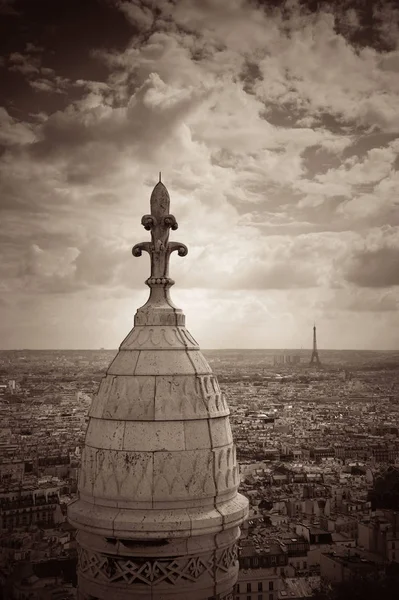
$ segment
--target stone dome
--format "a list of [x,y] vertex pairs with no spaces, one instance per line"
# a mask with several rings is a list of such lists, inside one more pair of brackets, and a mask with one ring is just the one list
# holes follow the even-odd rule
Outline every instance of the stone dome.
[[185,327],[185,316],[170,300],[169,289],[173,283],[168,274],[170,252],[176,249],[182,257],[188,252],[184,245],[168,241],[169,228],[177,229],[176,219],[169,213],[169,195],[163,183],[158,183],[151,196],[151,214],[142,217],[144,228],[151,230],[152,240],[133,247],[133,254],[140,257],[142,250],[149,252],[151,259],[151,274],[146,283],[151,289],[149,301],[136,312],[133,328],[122,343],[104,378],[91,405],[78,487],[79,498],[68,507],[68,519],[78,529],[79,559],[79,588],[82,598],[106,598],[112,592],[111,598],[224,598],[231,592],[238,570],[236,547],[240,525],[247,516],[249,502],[238,493],[239,476],[229,419],[229,410],[216,378],[201,352],[198,344]]

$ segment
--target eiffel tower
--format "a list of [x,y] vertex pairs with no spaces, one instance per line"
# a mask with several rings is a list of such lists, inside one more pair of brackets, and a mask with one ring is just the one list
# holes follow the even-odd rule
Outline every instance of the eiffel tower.
[[315,363],[315,364],[320,366],[321,364],[318,354],[316,336],[316,327],[314,323],[313,330],[313,348],[311,357],[309,365],[310,364],[311,365]]

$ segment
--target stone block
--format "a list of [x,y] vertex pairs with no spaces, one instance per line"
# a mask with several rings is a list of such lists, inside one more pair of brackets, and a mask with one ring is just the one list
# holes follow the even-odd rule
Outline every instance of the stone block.
[[194,366],[196,374],[202,374],[213,373],[208,363],[205,358],[199,350],[198,351],[194,350],[189,352],[190,359]]
[[223,528],[231,528],[240,525],[243,521],[247,519],[248,515],[248,499],[240,494],[236,494],[236,496],[228,501],[217,505],[217,508],[223,518]]
[[191,526],[193,533],[193,537],[190,544],[200,543],[201,538],[197,538],[197,536],[203,536],[205,540],[205,535],[213,535],[218,532],[221,531],[223,523],[223,517],[220,513],[213,505],[207,508],[191,508],[186,510],[191,520]]
[[142,326],[178,326],[185,327],[185,316],[181,310],[173,306],[169,303],[169,306],[158,306],[157,310],[153,310],[153,307],[147,304],[137,310],[134,320],[135,327]]
[[159,502],[163,500],[167,501],[214,496],[215,492],[215,487],[213,473],[213,459],[212,452],[207,450],[191,450],[183,453],[157,452],[154,455],[154,489],[153,500]]
[[86,435],[85,445],[91,447],[118,450],[122,449],[125,429],[125,421],[109,420],[106,419],[90,418]]
[[195,348],[199,350],[199,346],[198,342],[194,339],[190,332],[184,327],[178,327],[178,330],[180,334],[183,341],[185,347],[188,348]]
[[213,418],[209,420],[212,444],[212,448],[221,447],[232,444],[232,434],[228,417],[220,417],[216,418]]
[[156,539],[172,537],[180,537],[183,532],[189,533],[190,527],[190,521],[186,510],[182,509],[178,511],[172,510],[147,510],[135,511],[120,509],[115,519],[114,524],[115,533],[122,537],[126,534],[126,538],[137,539],[143,538],[141,534],[145,533],[147,539]]
[[113,361],[109,367],[107,371],[107,375],[134,375],[136,366],[139,356],[140,352],[132,350],[120,350]]
[[199,376],[203,399],[208,412],[210,416],[216,415],[220,416],[229,414],[230,412],[224,397],[221,391],[216,377],[212,374],[208,374]]
[[195,374],[195,370],[192,363],[189,359],[186,352],[179,350],[144,350],[139,353],[139,356],[135,370],[135,375],[169,375],[180,374],[185,375]]
[[240,534],[240,530],[238,526],[234,526],[230,528],[221,531],[215,536],[213,541],[217,548],[222,549],[231,546],[239,540]]
[[211,449],[211,442],[209,426],[209,419],[204,420],[190,420],[184,422],[185,446],[187,450],[202,449]]
[[104,406],[107,400],[108,392],[112,378],[112,377],[105,376],[101,380],[98,391],[94,396],[89,410],[89,417],[101,418],[103,415]]
[[125,424],[125,434],[123,442],[123,449],[127,451],[174,451],[185,451],[184,423],[180,421],[127,421]]
[[118,511],[113,508],[99,507],[78,500],[68,506],[68,519],[74,527],[88,531],[95,531],[99,535],[112,536],[114,519]]
[[215,459],[215,477],[218,495],[219,494],[224,492],[237,486],[234,481],[234,469],[235,465],[234,460],[234,452],[233,443],[213,450]]
[[202,393],[201,384],[199,378],[193,374],[187,375],[173,375],[157,376],[156,381],[155,404],[155,420],[192,419],[207,418],[208,414]]
[[[110,450],[96,450],[85,447],[86,459],[81,470],[86,482],[92,482],[92,494],[98,499],[114,499],[116,503],[118,500],[145,501],[151,502],[152,496],[152,479],[153,457],[152,452],[129,452]],[[87,483],[81,490],[88,494],[89,489]]]
[[82,453],[81,461],[81,465],[79,473],[78,486],[79,491],[89,496],[93,496],[93,487],[95,479],[95,451],[93,448],[85,446]]
[[102,412],[100,416],[110,419],[133,420],[154,420],[155,390],[155,378],[150,376],[107,376],[110,381],[104,391],[100,387],[100,392],[104,397],[101,402]]

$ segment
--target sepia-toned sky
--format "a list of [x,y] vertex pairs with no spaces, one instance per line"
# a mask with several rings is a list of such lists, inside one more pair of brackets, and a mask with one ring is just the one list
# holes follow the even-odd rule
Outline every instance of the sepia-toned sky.
[[399,13],[396,3],[361,0],[336,0],[329,2],[217,0],[0,0],[0,247],[0,348],[116,348],[132,326],[134,312],[148,297],[149,257],[132,258],[132,245],[150,239],[139,220],[149,209],[149,196],[161,170],[179,226],[170,239],[188,244],[188,257],[171,256],[172,299],[186,314],[188,328],[203,348],[297,348],[311,346],[313,320],[317,323],[319,348],[356,349],[398,349],[399,343]]

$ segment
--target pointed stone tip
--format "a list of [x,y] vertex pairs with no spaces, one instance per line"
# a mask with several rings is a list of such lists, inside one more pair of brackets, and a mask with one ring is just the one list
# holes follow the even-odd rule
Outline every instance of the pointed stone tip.
[[165,193],[169,195],[166,187],[163,183],[162,181],[158,181],[154,188],[153,189],[151,196],[157,195],[161,193],[164,194],[166,194]]
[[151,209],[156,211],[160,209],[167,214],[169,211],[170,201],[170,197],[167,189],[163,183],[160,180],[155,186],[152,192],[150,200]]

